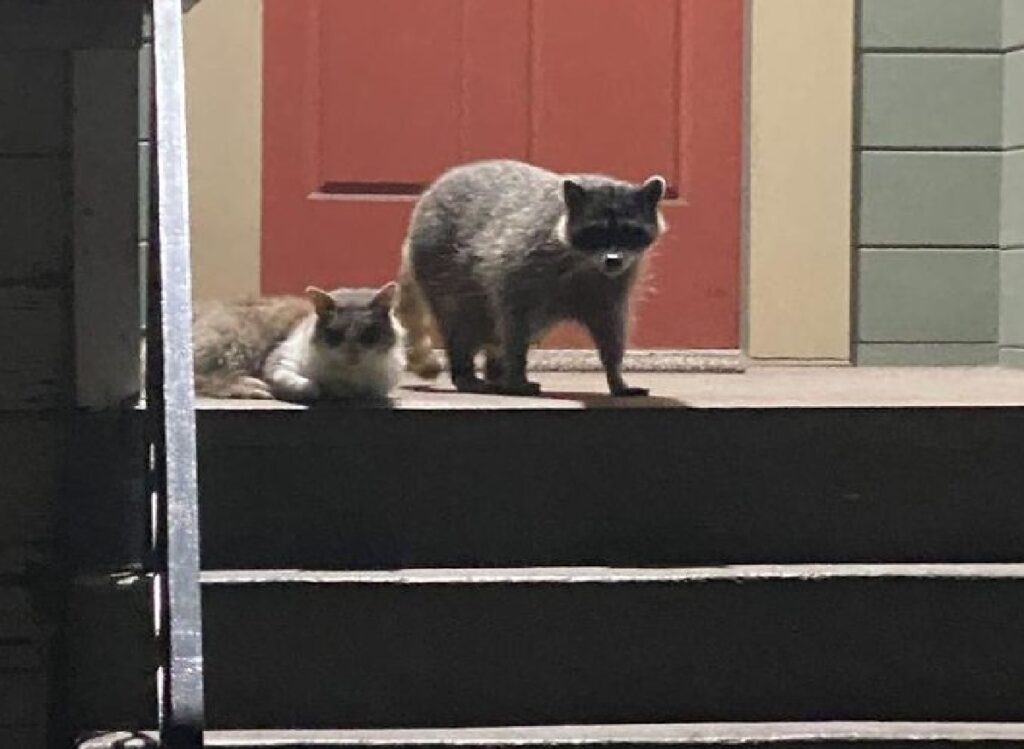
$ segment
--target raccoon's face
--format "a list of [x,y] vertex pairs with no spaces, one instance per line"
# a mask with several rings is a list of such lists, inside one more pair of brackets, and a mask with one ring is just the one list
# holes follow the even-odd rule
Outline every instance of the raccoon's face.
[[600,271],[609,276],[617,276],[630,269],[658,237],[664,226],[658,207],[666,189],[665,179],[655,175],[639,186],[612,183],[593,184],[567,179],[563,181],[563,194],[567,210],[564,222],[564,241],[571,247],[587,256]]
[[313,338],[313,344],[352,365],[358,364],[365,356],[389,351],[396,343],[397,335],[391,315],[391,309],[397,286],[392,283],[376,291],[368,290],[339,290],[329,293],[310,287],[307,292],[318,314]]

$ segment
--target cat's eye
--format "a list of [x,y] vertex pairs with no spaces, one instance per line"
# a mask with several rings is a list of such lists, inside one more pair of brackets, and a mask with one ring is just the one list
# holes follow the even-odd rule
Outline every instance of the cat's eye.
[[380,332],[377,328],[371,327],[372,328],[367,328],[362,331],[359,337],[359,342],[365,346],[371,346],[375,344],[380,340],[381,336]]
[[326,329],[322,331],[322,336],[325,343],[329,346],[338,346],[344,341],[344,335],[342,331],[331,329]]

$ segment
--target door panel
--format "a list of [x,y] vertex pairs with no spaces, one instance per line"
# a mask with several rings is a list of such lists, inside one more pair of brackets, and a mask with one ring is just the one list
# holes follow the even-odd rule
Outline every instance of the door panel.
[[[322,2],[319,26],[320,115],[318,124],[320,176],[324,183],[357,184],[390,183],[422,184],[460,158],[460,108],[451,104],[461,98],[462,10],[460,0],[434,0],[410,3],[406,0],[373,0],[372,4],[329,1]],[[360,7],[372,6],[372,12],[354,12]]]

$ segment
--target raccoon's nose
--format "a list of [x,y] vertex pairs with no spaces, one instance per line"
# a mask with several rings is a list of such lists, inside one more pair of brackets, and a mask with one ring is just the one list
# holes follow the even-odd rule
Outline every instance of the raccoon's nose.
[[622,269],[624,265],[624,256],[620,253],[607,253],[605,256],[604,263],[606,270],[613,271],[617,271]]

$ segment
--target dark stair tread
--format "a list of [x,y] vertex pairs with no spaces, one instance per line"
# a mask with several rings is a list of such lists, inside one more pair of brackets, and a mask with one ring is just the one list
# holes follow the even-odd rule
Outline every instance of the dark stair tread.
[[[1024,742],[1024,723],[884,722],[781,722],[777,723],[734,723],[560,726],[434,729],[362,730],[295,730],[211,731],[206,734],[206,746],[224,749],[262,748],[273,749],[292,749],[312,747],[458,747],[602,746],[611,745],[652,746],[779,745],[821,742],[840,744],[859,743],[963,744],[997,742]],[[81,749],[133,749],[131,742],[124,743],[132,734],[113,733],[88,740],[81,745]],[[146,746],[141,738],[136,746]]]

